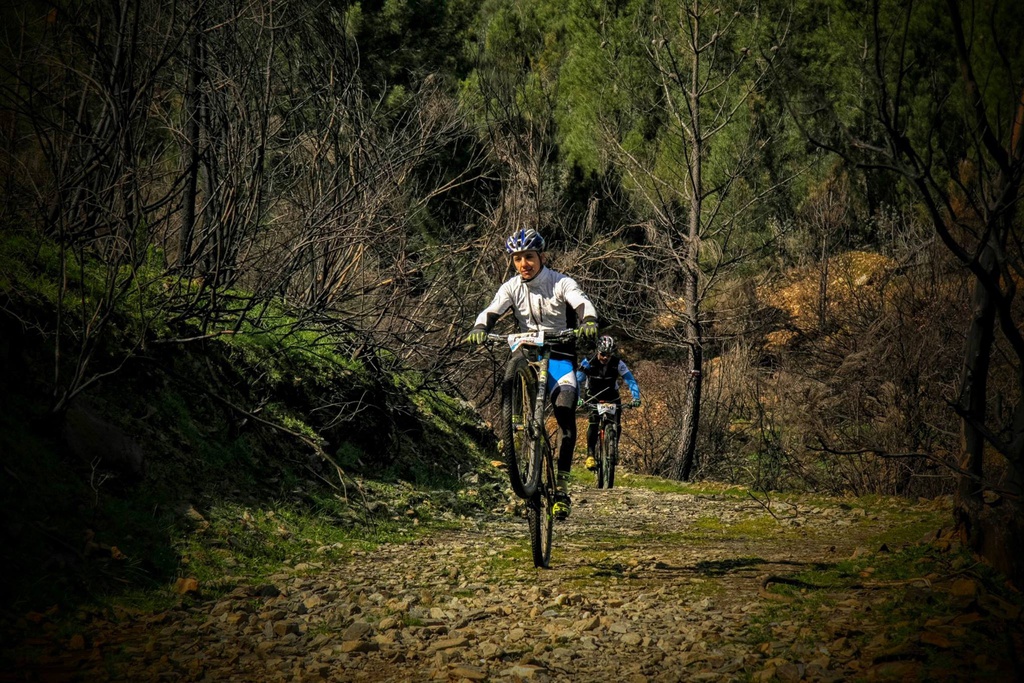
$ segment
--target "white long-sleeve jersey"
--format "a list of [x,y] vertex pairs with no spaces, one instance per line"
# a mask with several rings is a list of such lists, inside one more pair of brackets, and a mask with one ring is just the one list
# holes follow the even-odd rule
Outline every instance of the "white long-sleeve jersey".
[[596,309],[572,278],[544,266],[535,277],[527,281],[516,275],[502,284],[489,305],[478,316],[474,324],[489,330],[497,319],[511,308],[523,332],[543,330],[547,332],[556,332],[576,326],[578,321],[597,318]]

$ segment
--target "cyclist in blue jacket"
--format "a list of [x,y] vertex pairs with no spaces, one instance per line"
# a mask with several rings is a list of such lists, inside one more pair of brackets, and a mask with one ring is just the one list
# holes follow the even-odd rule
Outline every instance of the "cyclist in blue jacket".
[[[594,403],[611,402],[621,406],[619,389],[621,381],[625,381],[633,397],[631,405],[638,408],[641,404],[640,391],[637,381],[625,363],[616,353],[616,343],[611,336],[605,335],[598,338],[596,345],[596,354],[592,359],[583,359],[577,372],[577,382],[582,388],[579,405],[583,404],[585,396]],[[594,453],[599,431],[599,417],[597,411],[592,411],[589,420],[587,436],[587,452],[586,467],[590,470],[597,469]],[[621,410],[615,412],[616,435],[620,433]]]
[[[542,236],[533,229],[520,229],[506,239],[506,249],[518,274],[502,284],[489,305],[478,315],[473,329],[466,338],[467,343],[482,344],[497,319],[509,310],[513,312],[522,332],[537,331],[556,333],[566,329],[576,329],[577,337],[595,339],[598,333],[597,314],[593,305],[572,278],[546,267],[544,254],[545,242]],[[552,397],[553,411],[561,432],[561,439],[558,458],[557,492],[553,512],[558,519],[565,519],[572,509],[567,487],[577,436],[575,410],[578,395],[575,346],[571,344],[555,344],[552,348],[549,364],[548,387]]]

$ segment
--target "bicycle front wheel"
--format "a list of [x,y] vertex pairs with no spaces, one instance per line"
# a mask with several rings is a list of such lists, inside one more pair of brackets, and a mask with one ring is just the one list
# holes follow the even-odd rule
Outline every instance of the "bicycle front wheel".
[[535,567],[542,568],[547,568],[550,564],[554,515],[553,510],[556,488],[556,481],[552,454],[547,445],[545,444],[540,447],[545,451],[543,465],[539,467],[540,475],[535,492],[528,502],[527,509],[527,514],[530,530],[532,552]]
[[611,460],[608,456],[608,442],[611,440],[607,425],[601,425],[601,449],[597,457],[597,488],[610,488],[611,486],[608,482],[608,475],[610,474]]
[[543,449],[543,435],[537,432],[537,421],[534,416],[537,387],[537,374],[525,356],[515,353],[508,363],[502,386],[502,414],[501,427],[502,455],[508,468],[511,486],[516,495],[530,502],[536,493],[540,474]]
[[602,425],[601,432],[602,436],[600,444],[599,461],[599,488],[611,488],[614,476],[614,463],[612,450],[614,438],[614,427],[606,422]]

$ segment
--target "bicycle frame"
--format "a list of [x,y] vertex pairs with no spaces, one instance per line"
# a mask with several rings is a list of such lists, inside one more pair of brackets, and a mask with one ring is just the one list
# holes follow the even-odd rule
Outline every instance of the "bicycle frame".
[[543,436],[544,446],[548,453],[551,453],[552,445],[549,440],[545,425],[547,393],[547,386],[551,349],[550,345],[544,345],[540,360],[533,360],[528,357],[528,361],[537,371],[537,391],[534,401],[533,422],[531,426],[537,434]]
[[[556,484],[553,441],[546,428],[546,423],[549,412],[548,385],[551,350],[549,343],[573,338],[573,332],[568,330],[549,336],[546,340],[544,331],[507,336],[487,335],[492,342],[506,341],[513,355],[507,364],[502,387],[502,447],[513,491],[526,502],[534,563],[536,567],[548,567],[550,560]],[[530,411],[529,420],[517,425],[516,415]],[[532,399],[526,390],[534,380],[537,384]],[[522,438],[517,445],[516,434],[524,430]]]
[[611,419],[606,415],[601,418],[599,425],[599,439],[603,442],[605,441],[608,428],[611,427],[614,433],[616,428],[613,424]]
[[[604,435],[606,425],[615,421],[616,414],[632,407],[628,404],[619,404],[604,401],[595,403],[587,401],[581,406],[586,408],[591,412],[597,412],[599,415],[599,436]],[[614,409],[610,410],[603,408],[605,406],[614,406]]]
[[[490,342],[506,344],[512,353],[522,353],[528,363],[536,371],[537,381],[536,393],[533,399],[533,409],[530,423],[523,425],[530,437],[540,444],[543,449],[538,467],[547,467],[553,471],[553,445],[544,424],[548,413],[548,385],[550,359],[553,343],[576,339],[573,330],[564,330],[558,333],[550,334],[540,331],[501,335],[492,333],[487,335]],[[515,491],[522,498],[529,499],[534,492],[530,486],[526,486],[524,491]],[[538,350],[540,358],[534,356]]]
[[[603,401],[597,402],[589,401],[583,404],[590,412],[598,414],[597,429],[597,441],[595,445],[594,454],[598,461],[597,472],[598,488],[604,488],[606,481],[611,489],[618,452],[618,440],[621,433],[621,428],[618,418],[623,410],[632,407],[609,401]],[[610,462],[605,460],[605,454],[610,454]]]

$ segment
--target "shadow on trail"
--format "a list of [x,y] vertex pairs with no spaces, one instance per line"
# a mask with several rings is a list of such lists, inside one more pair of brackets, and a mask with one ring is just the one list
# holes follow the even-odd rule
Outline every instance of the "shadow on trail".
[[756,557],[746,557],[707,561],[700,561],[690,565],[672,565],[659,561],[652,563],[636,565],[608,561],[591,563],[594,578],[630,578],[634,579],[651,578],[662,580],[691,577],[718,578],[747,571],[769,570],[781,566],[791,567],[802,570],[826,571],[836,567],[835,563],[807,562],[788,560],[767,559]]
[[805,562],[789,560],[768,560],[761,558],[732,558],[716,561],[702,561],[693,565],[693,572],[711,577],[719,577],[748,568],[757,568],[767,565],[782,565],[818,571],[824,571],[835,567],[835,563]]
[[616,562],[617,563],[594,563],[595,570],[592,576],[595,578],[622,577],[627,576],[627,568],[624,564]]

